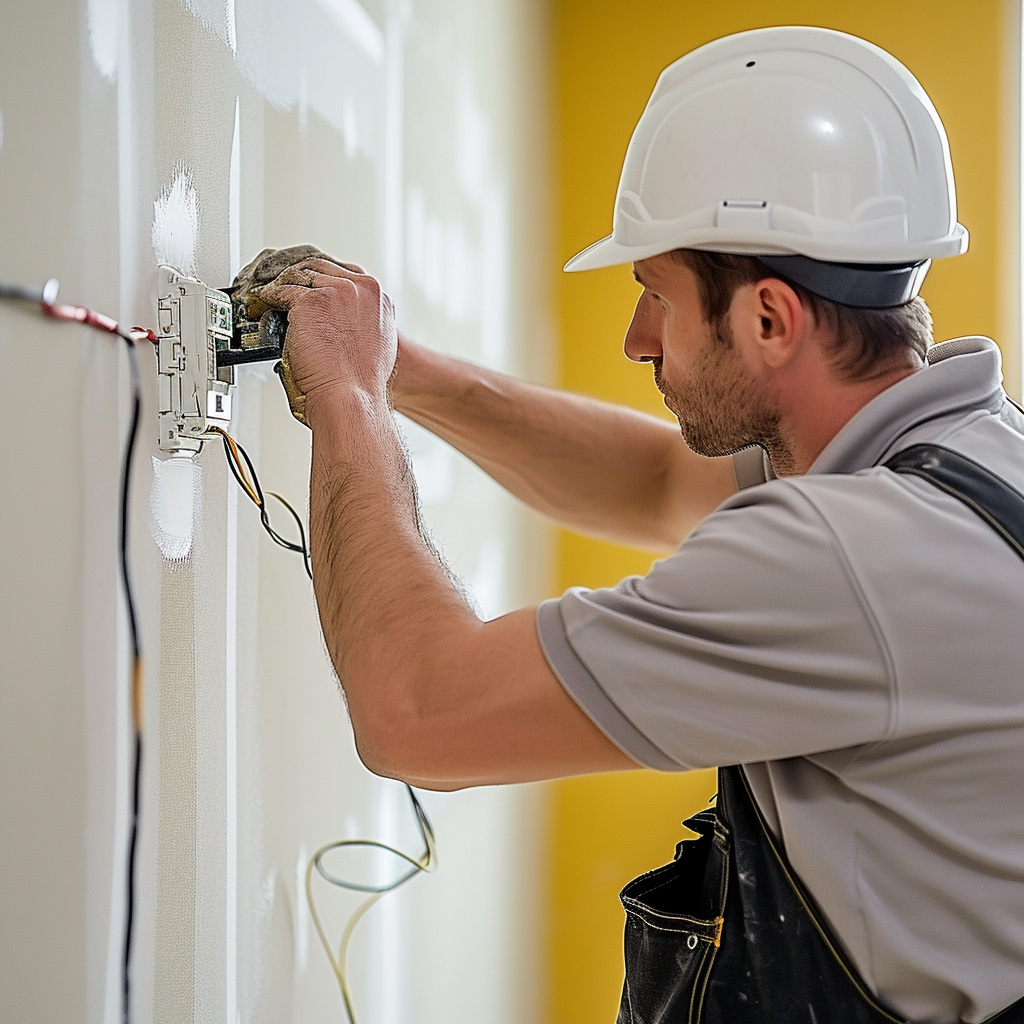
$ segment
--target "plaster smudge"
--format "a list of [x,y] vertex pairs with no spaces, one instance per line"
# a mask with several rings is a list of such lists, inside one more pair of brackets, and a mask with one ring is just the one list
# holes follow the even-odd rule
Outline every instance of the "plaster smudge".
[[116,0],[88,0],[87,7],[88,33],[91,55],[100,74],[109,82],[115,82],[117,62],[117,23],[118,13]]
[[198,198],[191,171],[182,161],[175,166],[172,180],[162,188],[154,204],[154,215],[151,233],[152,246],[158,264],[171,266],[189,276],[196,277],[196,247],[199,223]]
[[200,483],[199,465],[191,455],[179,454],[162,461],[153,457],[153,480],[150,498],[150,525],[151,533],[164,558],[170,562],[186,562],[190,555],[193,543],[194,524],[199,497]]

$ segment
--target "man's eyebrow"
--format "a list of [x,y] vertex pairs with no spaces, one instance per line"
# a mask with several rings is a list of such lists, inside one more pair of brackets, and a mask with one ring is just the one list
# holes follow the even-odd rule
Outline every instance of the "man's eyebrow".
[[641,277],[636,268],[634,266],[633,271],[633,276],[636,281],[642,285],[646,287],[646,283],[644,281]]

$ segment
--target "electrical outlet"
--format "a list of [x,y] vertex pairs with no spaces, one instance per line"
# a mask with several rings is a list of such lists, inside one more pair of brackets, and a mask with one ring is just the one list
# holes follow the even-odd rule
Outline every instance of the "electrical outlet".
[[229,296],[166,265],[158,270],[158,322],[159,448],[164,451],[200,451],[210,421],[225,425],[230,421],[234,371],[230,365],[218,369],[216,352],[230,346],[232,334],[232,308]]

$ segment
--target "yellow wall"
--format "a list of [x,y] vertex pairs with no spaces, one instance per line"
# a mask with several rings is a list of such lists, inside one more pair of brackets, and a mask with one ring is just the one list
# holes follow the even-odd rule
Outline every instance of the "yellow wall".
[[[886,0],[849,0],[844,4],[789,0],[732,0],[722,3],[688,0],[554,0],[555,176],[561,195],[556,252],[561,261],[610,230],[613,197],[627,141],[661,69],[683,53],[722,34],[765,25],[795,23],[822,25],[862,35],[891,51],[911,69],[932,97],[946,124],[958,188],[959,217],[972,234],[968,255],[936,264],[923,291],[935,314],[937,339],[968,333],[987,333],[1001,342],[1009,391],[1019,394],[1017,127],[1017,4],[1009,0],[930,0],[908,5]],[[680,832],[678,822],[713,792],[713,778],[640,772],[569,780],[553,787],[549,1018],[552,1024],[597,1024],[614,1021],[622,976],[620,886],[636,873],[669,859]],[[562,341],[562,386],[666,415],[648,367],[632,366],[621,353],[621,341],[637,292],[628,266],[559,277],[557,296]],[[560,585],[610,585],[625,575],[646,571],[652,556],[564,534],[560,540],[558,572]]]

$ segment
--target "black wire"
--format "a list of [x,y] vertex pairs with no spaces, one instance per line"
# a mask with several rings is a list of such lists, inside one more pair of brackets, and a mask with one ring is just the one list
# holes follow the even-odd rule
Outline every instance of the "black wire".
[[31,302],[37,304],[42,301],[42,292],[31,290],[22,286],[0,282],[0,299],[11,299]]
[[[314,859],[314,866],[324,880],[337,887],[369,894],[383,894],[395,890],[420,873],[430,870],[435,856],[436,838],[431,822],[413,789],[408,783],[404,783],[425,847],[424,856],[419,860],[388,844],[376,840],[360,839],[339,840],[320,849]],[[348,881],[327,870],[322,863],[324,856],[337,849],[352,847],[380,849],[397,856],[412,865],[410,869],[393,881],[377,885]]]
[[311,581],[313,577],[309,557],[309,550],[306,538],[306,533],[301,518],[291,504],[282,496],[274,492],[266,492],[272,497],[279,501],[288,510],[296,524],[300,535],[301,551],[306,572]]
[[[119,542],[121,575],[128,615],[133,659],[133,699],[139,699],[134,690],[141,667],[141,648],[137,616],[128,560],[128,545],[131,471],[141,412],[141,389],[139,368],[134,342],[126,338],[131,374],[132,398],[132,416],[122,463],[120,502],[120,535]],[[142,745],[141,727],[137,716],[133,716],[134,738],[131,809],[127,863],[125,928],[122,970],[122,1019],[125,1024],[130,1024],[131,1010],[130,968],[135,912],[135,880],[141,795]]]
[[132,416],[122,463],[120,506],[120,566],[128,613],[133,657],[141,658],[141,651],[138,624],[128,562],[128,539],[130,484],[132,460],[141,414],[141,388],[139,367],[134,342],[125,338],[129,358],[132,392]]
[[[284,505],[298,526],[301,542],[296,544],[281,536],[272,526],[266,507],[266,500],[252,461],[242,445],[221,430],[216,430],[221,438],[226,459],[232,473],[242,490],[256,505],[259,510],[261,524],[273,541],[285,549],[302,555],[306,573],[311,581],[313,578],[305,530],[300,516],[287,500],[277,493],[269,492],[271,496]],[[258,499],[253,499],[242,476],[231,448],[231,440],[245,463]]]

